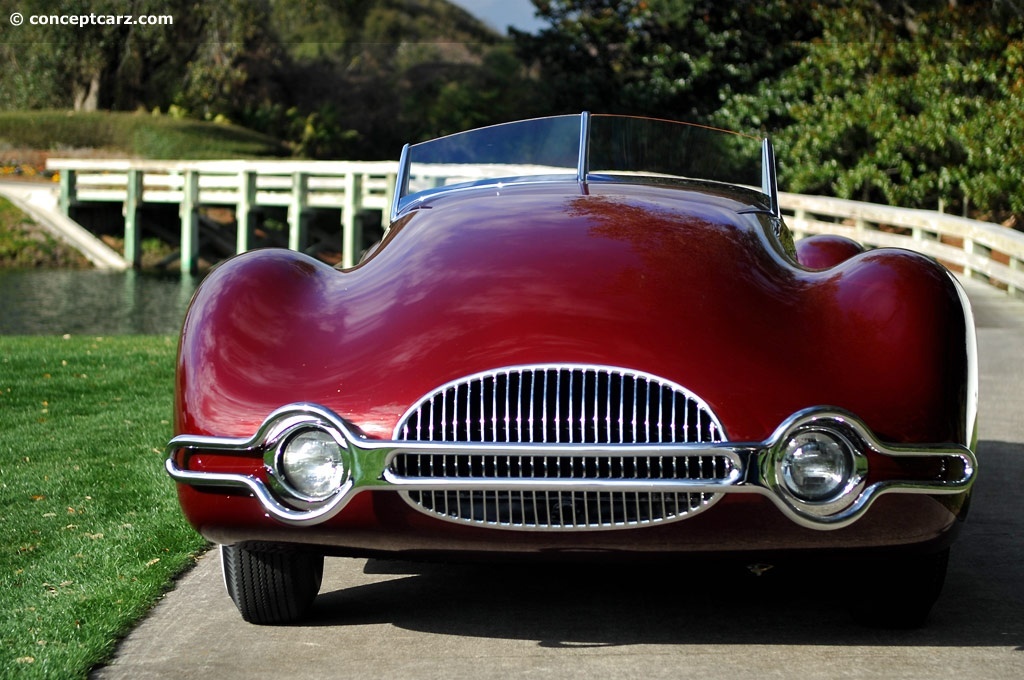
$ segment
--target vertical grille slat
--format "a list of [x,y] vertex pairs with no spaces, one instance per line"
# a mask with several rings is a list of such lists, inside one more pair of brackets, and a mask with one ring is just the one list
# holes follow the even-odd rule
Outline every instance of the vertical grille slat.
[[[716,417],[697,397],[677,385],[637,371],[601,367],[529,366],[495,370],[453,382],[424,397],[395,428],[395,439],[438,442],[584,444],[694,443],[720,441],[723,434]],[[421,511],[453,521],[493,527],[532,530],[581,530],[642,526],[685,518],[710,506],[721,495],[705,493],[591,492],[579,491],[453,491],[403,492],[406,501]],[[392,470],[402,477],[441,479],[545,479],[549,480],[722,479],[731,474],[732,462],[724,457],[659,456],[611,454],[598,457],[572,454],[570,448],[566,455],[516,455],[400,454],[392,464]]]

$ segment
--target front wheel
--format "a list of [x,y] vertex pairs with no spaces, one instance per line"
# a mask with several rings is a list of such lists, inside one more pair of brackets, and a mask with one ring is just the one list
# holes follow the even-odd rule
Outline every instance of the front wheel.
[[932,607],[941,592],[946,575],[949,553],[949,548],[937,553],[889,560],[875,560],[858,565],[869,576],[861,581],[867,589],[851,606],[851,612],[855,620],[864,625],[879,628],[917,628],[923,626]]
[[320,588],[323,574],[324,556],[321,554],[291,551],[284,548],[249,549],[238,545],[221,545],[222,570],[227,591],[245,621],[256,624],[281,624],[299,621],[309,610]]

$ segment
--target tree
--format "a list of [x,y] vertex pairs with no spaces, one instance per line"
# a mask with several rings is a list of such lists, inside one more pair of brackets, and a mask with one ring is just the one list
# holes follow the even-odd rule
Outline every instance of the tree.
[[181,77],[181,84],[171,101],[194,116],[209,119],[223,118],[272,134],[283,122],[282,105],[286,100],[285,82],[289,75],[290,62],[273,27],[271,0],[222,0],[203,6],[202,37]]
[[524,72],[506,42],[463,10],[443,0],[384,0],[355,2],[340,0],[302,3],[273,2],[274,25],[290,59],[287,99],[305,131],[316,130],[317,148],[314,155],[353,158],[395,158],[402,144],[517,117],[522,109]]
[[210,120],[227,120],[288,141],[297,154],[315,157],[394,158],[404,143],[468,127],[506,120],[521,111],[523,71],[506,41],[458,7],[444,0],[225,0],[210,4],[189,0],[0,0],[0,13],[6,17],[17,11],[26,17],[133,16],[170,16],[173,24],[45,23],[6,27],[0,50],[6,68],[0,71],[0,107],[12,109],[40,108],[128,110],[173,108],[180,114]]
[[[0,43],[0,53],[7,65],[0,79],[0,100],[5,108],[57,108],[130,110],[164,101],[168,89],[175,90],[182,71],[195,52],[202,34],[203,11],[186,0],[135,0],[129,4],[118,0],[95,0],[87,5],[73,0],[0,0],[0,11],[6,18],[14,12],[43,21],[34,25],[27,20],[20,26],[5,27],[5,42]],[[154,17],[173,16],[173,23],[117,23],[124,15]]]
[[548,95],[545,109],[562,112],[586,109],[605,112],[639,114],[706,121],[732,96],[753,91],[761,80],[771,78],[798,61],[817,29],[806,2],[749,3],[743,0],[534,0],[538,16],[551,25],[536,35],[513,32],[521,58],[534,65]]
[[762,84],[755,96],[736,98],[719,119],[729,124],[761,126],[775,131],[784,183],[792,190],[883,202],[910,207],[943,208],[966,212],[972,207],[998,215],[1010,211],[1024,216],[1024,82],[1024,20],[1012,3],[938,0],[856,0],[819,6],[816,17],[823,28],[823,39],[808,45],[806,57],[780,79]]

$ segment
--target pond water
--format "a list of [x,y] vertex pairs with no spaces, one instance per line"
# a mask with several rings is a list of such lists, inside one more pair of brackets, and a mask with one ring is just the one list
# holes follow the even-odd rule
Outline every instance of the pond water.
[[164,274],[134,271],[110,272],[91,270],[0,270],[0,335],[57,335],[174,334],[179,333],[187,306],[200,278],[176,273]]

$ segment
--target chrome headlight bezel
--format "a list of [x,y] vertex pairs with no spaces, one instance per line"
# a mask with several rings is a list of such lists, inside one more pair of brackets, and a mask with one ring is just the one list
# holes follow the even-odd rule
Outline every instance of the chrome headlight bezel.
[[[865,489],[868,470],[868,458],[865,452],[869,445],[843,416],[833,413],[802,418],[790,423],[774,437],[767,458],[768,465],[762,469],[762,480],[784,503],[799,514],[822,518],[834,515],[851,506]],[[831,488],[820,494],[801,492],[792,475],[793,453],[814,441],[826,441],[837,450],[831,454],[837,458],[837,470],[841,478]]]
[[[299,414],[279,420],[267,434],[264,441],[264,462],[270,488],[280,499],[298,509],[307,510],[329,503],[344,489],[351,478],[352,468],[349,459],[345,436],[329,423],[311,415]],[[336,447],[333,456],[335,469],[329,487],[321,493],[310,493],[296,478],[295,469],[290,470],[288,461],[289,447],[294,445],[299,438],[310,433],[320,435],[321,441]]]

